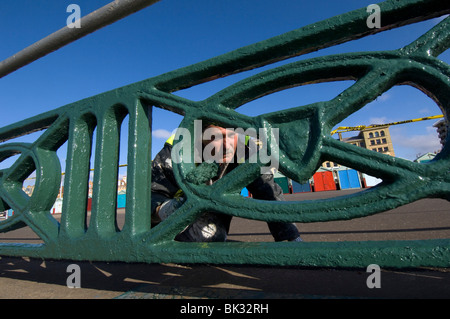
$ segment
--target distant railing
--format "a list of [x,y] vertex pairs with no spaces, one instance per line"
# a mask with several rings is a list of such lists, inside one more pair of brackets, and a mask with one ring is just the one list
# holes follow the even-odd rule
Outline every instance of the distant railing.
[[59,30],[17,53],[0,63],[0,78],[5,76],[14,71],[62,47],[104,27],[129,15],[159,1],[160,0],[116,0],[103,7],[82,18],[78,22],[81,27],[69,27],[69,25]]
[[[427,164],[415,163],[340,142],[331,137],[330,132],[334,126],[395,85],[404,83],[417,87],[434,99],[447,119],[450,111],[450,66],[436,58],[450,45],[450,18],[446,18],[410,45],[393,51],[351,53],[307,59],[272,68],[238,82],[202,101],[193,101],[171,94],[178,90],[394,28],[450,13],[450,2],[440,0],[389,1],[378,4],[382,17],[380,27],[368,27],[366,7],[319,22],[202,62],[64,106],[55,110],[19,122],[0,129],[1,142],[39,130],[46,130],[34,143],[4,143],[0,145],[0,162],[16,154],[21,154],[11,167],[0,172],[0,211],[13,208],[16,215],[0,223],[0,232],[6,232],[28,225],[42,240],[44,244],[0,244],[0,255],[61,259],[141,262],[177,262],[359,267],[375,263],[381,266],[404,267],[429,266],[450,267],[450,239],[384,242],[371,241],[361,242],[188,243],[174,241],[175,236],[205,211],[211,210],[251,219],[305,223],[352,219],[371,215],[428,197],[450,199],[450,143],[446,144],[433,161]],[[279,152],[278,168],[286,176],[298,182],[309,179],[323,161],[333,161],[383,180],[380,185],[357,194],[325,200],[290,202],[261,201],[240,196],[238,192],[260,174],[263,163],[245,162],[213,185],[195,185],[185,177],[196,167],[193,158],[186,158],[186,153],[180,152],[181,163],[174,164],[175,177],[188,198],[182,207],[157,227],[150,226],[151,142],[152,107],[162,108],[185,116],[179,127],[193,132],[195,119],[208,119],[226,127],[263,128],[261,135],[269,135],[273,127],[279,131],[279,150],[273,149],[274,140],[268,139],[271,150]],[[347,79],[356,80],[354,84],[332,100],[298,107],[254,117],[245,116],[235,111],[239,106],[265,95],[299,85]],[[118,157],[121,123],[129,115],[127,185],[125,223],[122,229],[118,229],[116,216]],[[56,151],[67,141],[67,155],[62,214],[60,223],[49,213],[58,193],[61,180],[61,167]],[[96,128],[94,187],[90,220],[88,225],[86,207],[93,133]],[[22,192],[23,180],[36,171],[35,190],[30,198]]]

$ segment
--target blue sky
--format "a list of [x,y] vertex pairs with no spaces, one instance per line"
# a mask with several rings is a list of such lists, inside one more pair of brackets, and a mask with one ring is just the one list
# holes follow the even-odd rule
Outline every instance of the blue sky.
[[[112,89],[162,74],[307,25],[352,10],[366,7],[375,1],[353,0],[319,0],[311,1],[289,0],[231,0],[227,1],[207,0],[186,1],[182,0],[163,0],[139,12],[83,38],[5,77],[0,80],[0,106],[3,112],[0,118],[0,127]],[[0,5],[0,31],[2,42],[0,49],[0,59],[3,60],[33,43],[65,26],[68,15],[66,11],[69,4],[79,4],[83,16],[109,3],[112,0],[1,0]],[[339,124],[348,126],[386,123],[440,114],[440,110],[434,102],[414,87],[400,86],[391,89],[382,96]],[[331,99],[353,83],[349,81],[309,85],[283,91],[252,102],[239,109],[243,114],[254,115]],[[296,58],[301,59],[337,53],[397,49],[413,41],[437,23],[440,19],[435,19],[383,33]],[[440,149],[436,130],[431,126],[435,121],[422,122],[390,127],[397,156],[413,160],[416,154]],[[181,116],[154,108],[152,157],[161,148],[168,134],[176,128],[181,120]],[[236,81],[258,72],[252,71],[234,76],[175,93],[194,100],[203,99]],[[439,57],[449,64],[450,54],[446,52]],[[121,164],[126,163],[126,155],[121,154]],[[25,141],[32,136],[19,139]],[[60,156],[65,157],[63,148]]]

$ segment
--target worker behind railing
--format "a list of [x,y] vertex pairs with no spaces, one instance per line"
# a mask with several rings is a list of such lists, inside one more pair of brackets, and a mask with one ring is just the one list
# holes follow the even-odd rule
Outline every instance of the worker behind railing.
[[[172,166],[172,152],[173,136],[165,144],[163,148],[156,156],[152,164],[152,223],[157,224],[169,217],[177,209],[181,207],[186,199],[175,179]],[[203,131],[208,130],[210,134],[203,134],[201,144],[203,149],[208,148],[215,158],[215,162],[210,163],[213,173],[201,183],[211,185],[238,166],[241,161],[237,157],[237,151],[240,139],[234,130],[227,129],[213,124],[204,124]],[[202,214],[197,220],[175,237],[176,241],[197,242],[226,241],[232,216],[217,212],[209,211]],[[284,201],[281,187],[275,183],[272,174],[263,174],[247,186],[254,199],[275,200]],[[290,223],[278,222],[268,222],[268,227],[275,241],[302,241],[295,225]],[[248,158],[250,150],[250,139],[243,139],[246,152],[245,156]],[[216,154],[220,154],[220,159],[217,158]]]

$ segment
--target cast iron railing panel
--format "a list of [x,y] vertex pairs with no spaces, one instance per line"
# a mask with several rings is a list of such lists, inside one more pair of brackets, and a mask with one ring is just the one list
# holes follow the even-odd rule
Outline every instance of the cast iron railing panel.
[[[395,85],[406,84],[419,88],[436,101],[447,119],[450,111],[450,67],[436,57],[450,46],[450,18],[446,18],[424,35],[406,47],[391,51],[352,53],[314,58],[290,63],[264,71],[240,81],[201,101],[194,101],[174,95],[173,92],[219,78],[397,27],[450,13],[450,3],[439,0],[411,0],[407,1],[386,1],[379,4],[382,14],[382,28],[368,29],[366,8],[347,13],[231,52],[200,63],[92,97],[0,129],[0,141],[5,141],[39,130],[46,130],[34,143],[3,143],[0,147],[0,161],[17,154],[21,155],[11,167],[0,172],[0,209],[12,208],[15,212],[13,217],[0,223],[0,231],[4,233],[27,225],[43,240],[43,244],[0,244],[0,254],[5,255],[63,259],[144,262],[234,263],[358,267],[375,263],[381,266],[405,267],[418,266],[450,266],[450,239],[410,241],[320,242],[288,243],[185,243],[174,241],[175,236],[205,211],[212,210],[235,216],[266,221],[280,221],[304,223],[352,219],[378,213],[427,197],[450,199],[450,144],[446,144],[435,160],[428,164],[420,164],[346,144],[332,138],[330,132],[334,126]],[[232,128],[263,128],[272,152],[279,152],[279,170],[288,177],[299,182],[309,179],[323,161],[333,161],[384,180],[380,185],[354,195],[325,200],[290,202],[261,201],[242,197],[238,192],[261,173],[262,162],[246,162],[211,186],[193,184],[186,176],[194,170],[202,171],[202,165],[195,167],[194,152],[177,154],[184,160],[174,166],[175,176],[188,199],[182,207],[157,227],[150,227],[151,141],[152,107],[162,108],[185,116],[180,126],[193,134],[195,120],[209,120]],[[354,80],[354,84],[330,101],[315,103],[253,117],[243,115],[236,111],[238,107],[268,94],[301,85],[349,79]],[[119,230],[116,215],[119,148],[121,123],[129,115],[127,189],[125,225]],[[49,212],[57,196],[61,180],[61,167],[56,151],[67,141],[67,152],[63,206],[60,224]],[[89,222],[86,207],[94,129],[96,133],[92,209]],[[36,170],[35,190],[30,198],[22,190],[23,180]],[[275,143],[271,128],[279,129],[279,143]]]

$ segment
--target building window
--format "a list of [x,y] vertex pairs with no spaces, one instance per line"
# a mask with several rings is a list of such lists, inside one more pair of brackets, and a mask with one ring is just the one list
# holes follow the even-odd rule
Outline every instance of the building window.
[[375,145],[375,140],[372,140],[370,141],[371,145]]
[[381,136],[385,136],[385,132],[383,130],[381,131],[380,132]]
[[384,138],[381,140],[383,141],[381,142],[386,144],[387,142],[386,138]]
[[388,152],[389,151],[388,147],[384,147],[384,152]]
[[381,140],[379,139],[377,139],[376,142],[376,144],[381,144]]
[[375,137],[379,137],[379,132],[375,132]]
[[372,132],[370,133],[369,134],[369,138],[373,138],[374,136]]

